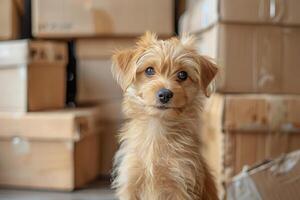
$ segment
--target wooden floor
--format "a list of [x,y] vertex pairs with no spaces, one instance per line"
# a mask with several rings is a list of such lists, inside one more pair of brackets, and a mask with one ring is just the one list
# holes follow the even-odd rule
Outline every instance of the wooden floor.
[[97,181],[91,185],[86,188],[74,191],[75,192],[60,192],[42,191],[26,190],[6,189],[0,188],[0,200],[117,200],[114,196],[113,191],[107,186],[108,184],[101,182]]

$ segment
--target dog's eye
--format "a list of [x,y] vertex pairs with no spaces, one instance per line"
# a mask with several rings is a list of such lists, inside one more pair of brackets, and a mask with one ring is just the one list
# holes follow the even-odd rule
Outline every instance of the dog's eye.
[[188,77],[188,76],[187,72],[183,71],[181,71],[177,73],[177,76],[180,81],[183,81],[187,79]]
[[149,67],[145,70],[145,74],[148,76],[151,76],[155,74],[155,71],[153,67]]

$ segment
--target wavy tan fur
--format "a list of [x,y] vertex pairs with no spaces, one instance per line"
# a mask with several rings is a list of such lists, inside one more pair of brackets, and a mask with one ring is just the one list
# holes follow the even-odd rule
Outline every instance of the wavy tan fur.
[[[207,88],[217,72],[217,66],[203,56],[198,55],[195,46],[195,37],[186,35],[180,39],[174,37],[165,41],[157,39],[156,35],[148,32],[139,40],[134,48],[116,52],[113,58],[113,74],[124,91],[123,108],[127,121],[122,128],[119,135],[120,147],[115,157],[113,186],[116,190],[117,197],[121,200],[218,200],[216,187],[212,176],[200,152],[199,125],[199,114],[204,103]],[[156,96],[160,88],[167,88],[174,92],[174,96],[168,104],[168,109],[160,109]],[[176,74],[184,69],[190,77],[184,81],[178,81]],[[149,65],[155,69],[155,75],[151,77],[146,76],[144,72]]]

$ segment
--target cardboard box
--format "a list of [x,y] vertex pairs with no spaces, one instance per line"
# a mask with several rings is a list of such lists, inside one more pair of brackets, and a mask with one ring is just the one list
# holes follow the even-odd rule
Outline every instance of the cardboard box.
[[51,109],[63,108],[65,104],[66,88],[66,77],[67,51],[65,43],[55,42],[20,40],[16,41],[8,41],[0,43],[0,91],[1,95],[0,102],[0,112],[21,112]]
[[99,123],[102,128],[103,128],[103,132],[101,135],[101,156],[100,169],[99,174],[102,176],[106,176],[106,177],[111,175],[113,164],[113,160],[116,152],[118,148],[118,145],[117,136],[120,128],[125,119],[124,118],[121,111],[121,100],[113,100],[115,101],[103,102],[103,103],[99,105],[99,110],[101,114],[99,116]]
[[109,0],[111,1],[93,0],[84,1],[78,0],[53,0],[49,1],[39,0],[33,0],[32,5],[33,19],[32,23],[34,36],[46,38],[61,37],[82,37],[110,35],[111,36],[134,36],[142,34],[148,30],[155,32],[160,35],[172,35],[174,31],[173,9],[174,5],[172,0],[166,0],[162,1],[158,0],[147,1],[135,0]]
[[123,49],[131,47],[135,44],[135,39],[124,38],[120,38],[110,39],[86,39],[78,40],[76,44],[77,64],[78,62],[77,75],[77,96],[76,101],[79,103],[86,103],[109,100],[114,99],[120,99],[122,96],[122,92],[119,86],[113,78],[111,70],[111,57],[113,52],[118,49]]
[[227,200],[262,200],[260,199],[269,200],[279,200],[283,199],[288,200],[298,200],[300,196],[300,151],[296,151],[268,162],[265,162],[260,165],[249,170],[243,172],[235,177],[233,181],[230,184],[228,188]]
[[278,95],[224,95],[214,94],[208,101],[203,111],[202,116],[200,135],[203,143],[202,150],[203,155],[207,160],[209,165],[213,171],[220,189],[224,183],[228,183],[234,175],[240,172],[245,165],[251,166],[267,159],[272,159],[285,153],[300,149],[300,128],[299,124],[300,114],[300,96],[292,95],[286,95],[282,96]]
[[200,53],[214,58],[221,68],[218,83],[218,91],[226,93],[265,93],[300,94],[300,83],[298,77],[300,73],[300,58],[297,53],[300,52],[300,28],[273,26],[247,25],[223,24],[218,24],[198,35],[200,39],[198,44]]
[[19,36],[20,30],[20,17],[19,15],[17,6],[15,1],[13,0],[1,0],[0,3],[0,40],[4,40],[15,39]]
[[20,187],[42,189],[69,190],[80,187],[92,180],[98,175],[99,169],[100,150],[99,145],[99,130],[97,119],[97,109],[70,110],[53,112],[37,112],[25,114],[9,114],[11,113],[0,114],[0,185],[8,187]]
[[203,30],[219,22],[229,23],[250,24],[271,24],[300,26],[300,15],[298,11],[300,4],[299,0],[263,0],[228,0],[224,1],[220,0],[196,0],[189,2],[189,8],[186,14],[188,19],[188,23],[184,30],[184,31],[189,32],[198,32]]

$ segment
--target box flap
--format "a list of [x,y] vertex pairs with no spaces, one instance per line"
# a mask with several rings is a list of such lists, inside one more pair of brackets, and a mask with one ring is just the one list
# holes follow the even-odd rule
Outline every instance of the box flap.
[[104,39],[81,39],[77,41],[76,46],[76,54],[78,58],[83,59],[108,58],[110,58],[114,51],[120,49],[118,50],[129,48],[134,46],[137,39],[135,38],[106,38]]
[[77,140],[87,134],[93,133],[97,127],[97,116],[98,108],[87,108],[85,109],[74,109],[58,111],[42,112],[33,112],[25,114],[18,113],[0,113],[0,138],[9,138],[18,137],[32,139],[40,139],[63,140]]
[[251,178],[254,182],[259,193],[262,199],[273,199],[271,200],[288,199],[290,200],[295,199],[299,199],[300,193],[300,151],[296,151],[289,154],[283,157],[270,162],[255,169],[249,172]]
[[245,200],[252,199],[256,200],[267,199],[278,200],[283,199],[294,200],[299,199],[300,193],[299,187],[300,185],[300,151],[295,151],[287,155],[266,163],[259,166],[249,171],[245,171],[235,177],[228,187],[228,194],[227,199],[232,200],[238,199]]
[[254,95],[227,95],[225,99],[224,128],[226,130],[254,130],[278,131],[285,132],[300,132],[300,97],[296,95],[287,95],[283,96],[277,95]]
[[15,41],[6,41],[0,42],[0,68],[9,66],[14,65],[19,65],[27,63],[29,58],[28,51],[28,40],[17,40]]
[[30,62],[40,62],[57,63],[58,66],[61,63],[66,64],[68,61],[67,45],[63,42],[37,41],[31,41],[29,46],[30,48]]
[[[23,64],[26,64],[31,62],[44,63],[49,63],[66,64],[68,60],[67,49],[66,43],[60,42],[41,41],[19,40],[9,41],[0,42],[0,67],[17,67]],[[64,65],[59,65],[62,66]]]

